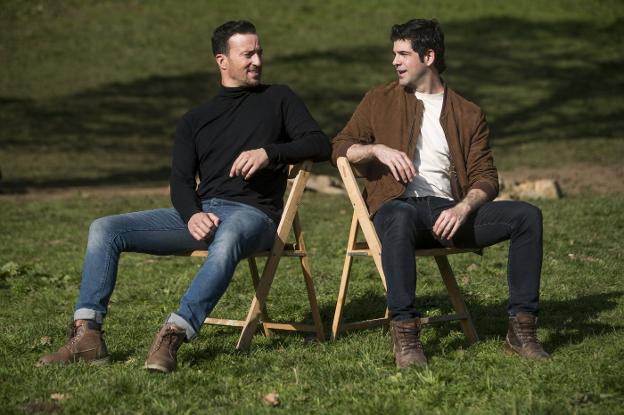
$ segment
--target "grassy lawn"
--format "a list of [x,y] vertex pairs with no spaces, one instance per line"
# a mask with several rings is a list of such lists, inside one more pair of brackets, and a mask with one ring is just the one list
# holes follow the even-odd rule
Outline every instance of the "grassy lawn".
[[[197,259],[126,254],[122,257],[118,282],[105,329],[114,363],[106,367],[73,366],[34,368],[37,357],[61,345],[77,294],[88,226],[98,216],[171,205],[166,196],[100,196],[93,187],[127,185],[164,186],[168,178],[172,137],[176,121],[188,109],[212,96],[219,84],[208,41],[213,29],[224,20],[246,18],[256,23],[265,49],[264,81],[288,84],[300,95],[330,137],[344,125],[368,87],[393,80],[388,32],[391,25],[415,17],[438,17],[446,31],[448,85],[485,108],[492,131],[492,143],[499,169],[567,167],[585,165],[620,166],[624,157],[624,5],[621,1],[569,0],[500,2],[495,0],[383,1],[330,0],[323,2],[274,0],[265,2],[137,1],[38,1],[0,0],[0,157],[3,190],[11,192],[85,185],[90,190],[60,198],[0,197],[0,413],[391,413],[595,413],[624,413],[624,281],[622,275],[623,193],[600,195],[591,192],[555,201],[536,202],[546,218],[540,335],[554,359],[543,365],[503,355],[502,342],[506,327],[506,243],[487,250],[485,256],[463,255],[451,259],[482,341],[469,348],[457,324],[441,324],[424,330],[424,345],[431,364],[425,372],[395,370],[388,335],[381,330],[358,331],[319,345],[299,335],[256,336],[249,353],[235,352],[236,330],[206,327],[196,341],[181,348],[179,371],[169,376],[155,376],[141,370],[150,342],[164,316],[176,307],[200,263]],[[347,198],[307,193],[303,201],[302,218],[326,331],[333,315],[351,212]],[[267,306],[275,320],[308,319],[307,301],[296,261],[283,260]],[[368,260],[355,261],[346,319],[381,315],[385,307],[381,285]],[[419,302],[431,316],[450,308],[432,261],[419,261]],[[241,266],[214,316],[244,316],[251,295],[248,272]],[[277,409],[262,405],[261,396],[277,390],[283,403]],[[329,165],[319,165],[314,170],[334,174]],[[49,397],[57,392],[65,396],[60,402]]]
[[170,147],[176,121],[184,112],[213,94],[219,83],[208,40],[214,27],[228,18],[246,18],[256,22],[265,50],[264,80],[268,82],[288,84],[301,95],[324,130],[331,136],[341,129],[368,88],[394,79],[388,35],[390,26],[414,16],[439,18],[446,33],[448,71],[444,75],[450,86],[483,107],[491,124],[494,150],[500,168],[560,166],[569,163],[619,164],[624,156],[624,53],[622,48],[624,5],[618,1],[532,1],[506,2],[479,0],[463,1],[376,1],[334,0],[317,3],[279,0],[267,2],[215,2],[209,6],[204,2],[80,2],[76,1],[30,2],[3,0],[0,9],[0,124],[0,163],[5,187],[12,189],[61,187],[67,185],[162,184],[168,177]]
[[[380,329],[348,333],[333,343],[314,344],[300,335],[282,334],[269,338],[257,334],[249,353],[235,352],[237,330],[207,326],[196,341],[180,349],[180,369],[171,376],[152,375],[141,370],[151,339],[165,315],[175,308],[200,262],[195,259],[124,254],[106,328],[108,343],[114,361],[110,366],[97,368],[82,365],[34,368],[35,359],[63,342],[65,327],[78,291],[80,268],[88,224],[93,217],[128,210],[165,206],[165,198],[128,197],[119,200],[77,196],[69,199],[23,204],[5,201],[0,217],[4,229],[0,238],[0,303],[0,402],[4,412],[21,412],[37,405],[52,405],[51,393],[63,393],[67,398],[56,405],[66,413],[171,413],[176,410],[185,413],[260,413],[276,411],[292,413],[621,413],[624,403],[623,356],[624,283],[621,278],[622,253],[616,236],[624,229],[623,196],[580,198],[538,203],[545,216],[545,252],[540,337],[554,357],[550,363],[535,363],[504,355],[502,345],[506,324],[506,243],[487,250],[483,258],[473,255],[455,256],[452,261],[482,340],[469,348],[457,324],[450,323],[427,327],[424,332],[424,348],[430,360],[430,369],[420,373],[414,370],[398,371],[394,368],[389,336]],[[301,210],[326,331],[333,314],[350,217],[349,205],[345,198],[308,193]],[[283,260],[268,304],[274,319],[310,319],[297,261]],[[346,313],[348,319],[382,315],[384,307],[382,287],[368,259],[357,260]],[[419,302],[430,315],[450,310],[432,260],[419,261]],[[228,317],[244,317],[251,295],[246,267],[240,266],[231,287],[213,314]],[[276,390],[283,401],[279,410],[263,406],[261,396]]]

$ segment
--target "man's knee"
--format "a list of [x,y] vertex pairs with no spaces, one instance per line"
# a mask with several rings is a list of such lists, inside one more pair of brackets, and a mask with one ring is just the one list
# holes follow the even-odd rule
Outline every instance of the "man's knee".
[[96,219],[92,222],[89,228],[89,245],[98,244],[109,243],[113,241],[118,237],[120,233],[118,216],[107,216]]
[[383,205],[381,209],[377,213],[374,220],[376,227],[380,230],[404,230],[412,227],[416,219],[416,213],[414,208],[408,203],[400,201],[392,201]]
[[515,213],[515,217],[518,227],[541,232],[543,220],[542,214],[541,210],[537,207],[529,203],[520,201],[517,204],[514,211]]
[[379,210],[374,219],[375,227],[382,243],[407,243],[414,240],[415,236],[417,219],[414,207],[407,203],[400,201],[392,201],[387,203]]

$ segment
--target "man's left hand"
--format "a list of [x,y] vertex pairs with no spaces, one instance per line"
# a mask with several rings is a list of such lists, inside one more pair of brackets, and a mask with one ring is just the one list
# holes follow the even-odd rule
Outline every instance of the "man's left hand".
[[230,171],[230,177],[239,176],[243,176],[245,181],[247,180],[260,169],[266,167],[269,163],[268,155],[263,148],[259,149],[245,151],[240,154],[234,162]]
[[438,218],[435,223],[432,230],[433,233],[437,238],[449,240],[453,238],[456,232],[459,228],[466,220],[470,212],[470,207],[466,204],[460,203],[452,208],[443,211]]

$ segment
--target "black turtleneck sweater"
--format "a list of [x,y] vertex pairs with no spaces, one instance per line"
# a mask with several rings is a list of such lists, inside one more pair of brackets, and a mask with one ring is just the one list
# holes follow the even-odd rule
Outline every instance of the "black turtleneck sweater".
[[[260,209],[278,224],[283,206],[283,195],[286,189],[287,165],[310,159],[317,161],[328,161],[331,151],[329,140],[316,123],[301,100],[285,85],[263,85],[253,88],[221,88],[218,94],[206,103],[186,113],[178,124],[173,152],[172,169],[170,184],[172,203],[186,224],[192,215],[201,211],[201,199],[218,198],[244,203]],[[246,181],[241,177],[228,177],[233,163],[241,152],[264,147],[269,158],[269,165]],[[195,174],[199,175],[200,182],[196,189]]]

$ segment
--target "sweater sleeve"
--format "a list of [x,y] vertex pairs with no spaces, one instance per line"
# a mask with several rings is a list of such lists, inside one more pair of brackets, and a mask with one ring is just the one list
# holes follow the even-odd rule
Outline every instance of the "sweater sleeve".
[[192,215],[201,211],[201,203],[196,191],[196,183],[195,179],[197,171],[198,163],[197,155],[191,127],[186,116],[179,121],[176,131],[176,134],[173,151],[170,185],[171,200],[174,207],[178,212],[185,223],[187,223]]
[[270,162],[275,163],[294,164],[305,160],[310,159],[316,162],[326,161],[330,158],[331,149],[329,140],[312,117],[302,100],[293,92],[288,87],[284,87],[284,97],[282,101],[282,112],[284,127],[289,141],[287,142],[270,144],[264,147]]

